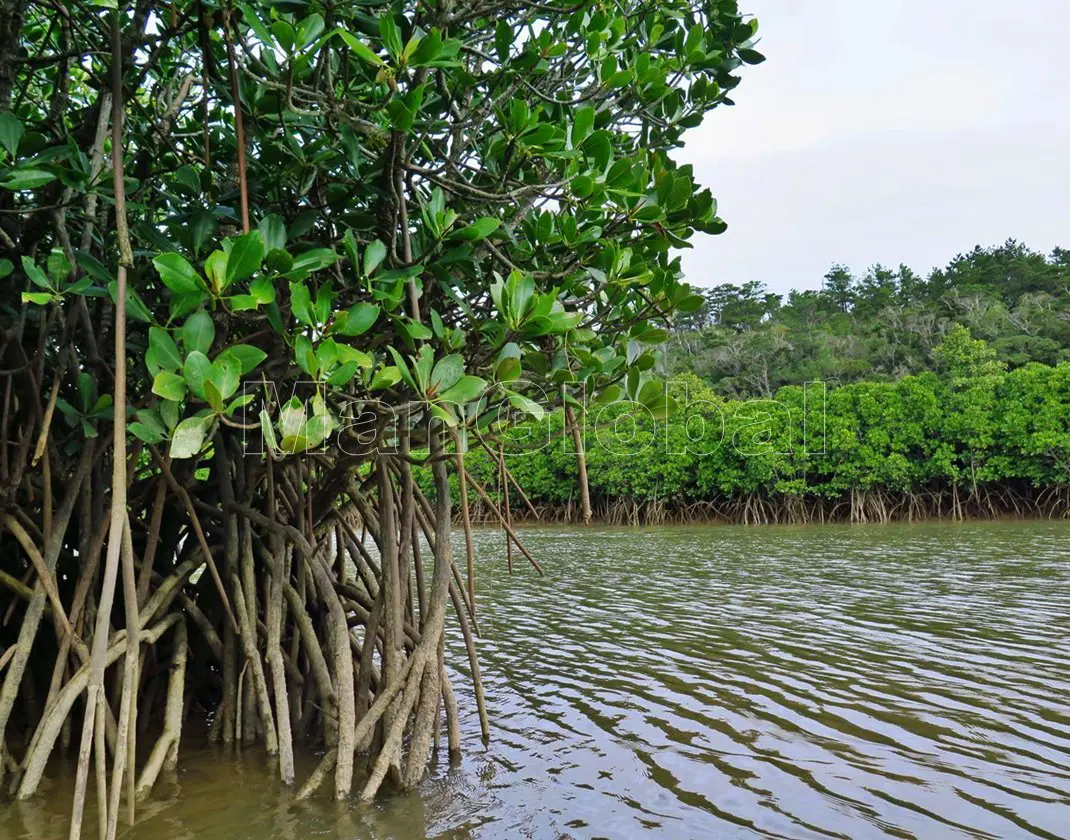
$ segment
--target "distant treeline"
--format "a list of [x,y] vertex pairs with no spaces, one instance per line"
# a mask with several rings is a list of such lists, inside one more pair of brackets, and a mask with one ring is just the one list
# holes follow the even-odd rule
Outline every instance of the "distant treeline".
[[933,352],[955,323],[991,345],[996,357],[1013,369],[1033,361],[1051,365],[1070,360],[1070,251],[1058,247],[1048,257],[1012,240],[999,247],[974,249],[924,277],[904,265],[892,269],[877,265],[858,277],[843,266],[834,266],[824,278],[821,290],[793,291],[785,296],[769,293],[761,284],[723,285],[703,290],[705,304],[690,316],[678,319],[662,360],[664,373],[692,372],[727,396],[770,396],[783,386],[814,380],[833,383],[896,379],[935,368]]
[[[932,351],[934,370],[889,381],[858,382],[825,389],[821,384],[781,387],[771,399],[726,399],[692,374],[677,375],[668,386],[681,410],[668,421],[657,422],[639,405],[623,403],[584,414],[587,470],[595,519],[614,524],[719,520],[750,523],[836,521],[860,522],[1009,515],[1062,517],[1070,513],[1070,362],[1051,366],[1033,362],[1009,371],[993,347],[956,325]],[[559,411],[542,423],[517,428],[517,444],[504,460],[516,483],[511,488],[511,514],[514,519],[580,520],[576,454]],[[497,457],[473,445],[465,459],[470,474],[500,503],[502,475]],[[471,495],[474,512],[488,523],[498,521],[492,509]]]

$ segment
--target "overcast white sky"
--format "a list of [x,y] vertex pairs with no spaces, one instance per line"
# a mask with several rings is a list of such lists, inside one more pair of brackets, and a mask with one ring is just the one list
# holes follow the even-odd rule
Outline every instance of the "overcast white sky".
[[697,236],[683,258],[688,281],[701,286],[759,280],[778,293],[794,288],[817,288],[832,262],[844,262],[859,272],[877,261],[893,267],[902,262],[923,273],[977,244],[997,244],[1012,236],[1043,252],[1070,242],[1070,0],[741,0],[741,9],[759,18],[765,64],[744,69],[734,108],[717,109],[689,136],[683,159],[695,164],[699,182],[711,187],[730,229],[720,237]]

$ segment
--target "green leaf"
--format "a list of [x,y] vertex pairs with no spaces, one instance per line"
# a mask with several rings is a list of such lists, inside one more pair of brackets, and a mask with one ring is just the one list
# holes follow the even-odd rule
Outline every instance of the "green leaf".
[[471,242],[485,239],[498,229],[501,223],[499,219],[492,217],[483,217],[464,227],[454,230],[450,235],[452,239]]
[[321,342],[315,352],[316,359],[319,369],[323,371],[329,370],[335,366],[338,360],[338,350],[339,346],[332,337]]
[[198,351],[203,354],[208,354],[214,341],[216,330],[215,325],[210,315],[202,310],[191,315],[184,324],[181,330],[183,345],[187,353],[191,351]]
[[395,366],[385,366],[376,373],[368,386],[370,391],[383,390],[399,383],[402,378],[399,368]]
[[308,374],[313,377],[317,376],[319,365],[314,352],[310,339],[304,335],[300,335],[295,339],[294,350],[295,358],[299,366]]
[[10,260],[4,258],[0,260],[0,279],[8,276],[13,272],[14,267]]
[[179,371],[182,367],[182,358],[174,341],[169,332],[156,326],[149,328],[149,347],[153,352],[157,363],[160,367],[170,371]]
[[198,255],[210,237],[214,235],[218,228],[218,223],[214,215],[207,211],[200,211],[192,215],[190,222],[190,231],[194,250]]
[[399,58],[402,52],[402,43],[400,30],[391,14],[386,13],[379,16],[378,21],[380,36],[387,50],[394,59]]
[[156,431],[162,436],[165,436],[167,431],[157,411],[153,409],[141,409],[136,412],[136,416],[138,421]]
[[256,394],[244,394],[229,403],[226,408],[226,413],[228,416],[232,416],[236,410],[245,406],[252,402],[255,398]]
[[253,31],[257,37],[265,46],[270,47],[274,44],[274,39],[270,32],[259,17],[247,4],[241,3],[237,4],[242,13],[242,19]]
[[363,273],[365,277],[370,277],[385,258],[387,254],[387,249],[385,244],[377,238],[366,247],[363,258]]
[[138,422],[133,422],[128,427],[129,432],[139,439],[146,443],[151,445],[159,443],[164,439],[163,434],[145,424]]
[[415,390],[424,396],[430,387],[431,375],[434,363],[434,349],[428,345],[420,346],[417,356],[412,358],[412,369],[416,384]]
[[48,275],[52,281],[58,285],[67,280],[71,273],[72,268],[64,252],[61,248],[53,248],[48,257],[46,265]]
[[513,42],[514,36],[513,29],[509,22],[503,17],[498,20],[495,30],[495,49],[500,62],[504,62],[508,59],[510,48]]
[[160,415],[168,430],[174,429],[178,422],[180,406],[179,402],[171,399],[165,398],[159,407]]
[[405,45],[400,56],[401,64],[407,64],[412,56],[415,52],[423,38],[422,34],[414,33]]
[[307,441],[307,449],[311,449],[319,445],[328,438],[334,427],[334,422],[332,417],[328,414],[315,414],[307,423],[305,429],[305,437]]
[[761,53],[755,50],[747,48],[741,48],[738,52],[740,58],[745,64],[752,65],[757,65],[763,63],[767,58]]
[[325,324],[330,320],[333,304],[334,295],[332,289],[332,283],[329,281],[318,288],[313,308],[316,324]]
[[187,386],[194,395],[200,398],[204,398],[204,385],[211,373],[212,364],[203,352],[195,350],[186,357],[183,369],[183,376]]
[[387,110],[391,117],[391,127],[397,130],[405,132],[409,131],[413,126],[415,118],[415,113],[402,99],[394,98],[387,105]]
[[541,421],[545,415],[545,411],[539,404],[524,396],[516,393],[510,393],[508,396],[508,402],[515,408],[528,414],[537,421]]
[[334,324],[332,331],[345,336],[357,336],[364,333],[373,326],[380,314],[381,310],[380,306],[362,302],[339,314]]
[[605,171],[612,159],[613,152],[611,135],[607,131],[601,130],[593,133],[584,141],[583,148],[586,153],[591,156],[599,170]]
[[294,262],[293,258],[287,251],[280,248],[273,248],[267,252],[266,259],[267,267],[269,271],[277,273],[284,274],[292,270]]
[[459,423],[449,404],[430,404],[430,414],[444,423],[451,428],[457,427]]
[[328,248],[317,248],[302,253],[294,257],[293,266],[285,275],[288,279],[295,280],[304,279],[309,274],[331,266],[337,261],[338,257],[334,251]]
[[286,229],[283,219],[277,214],[273,213],[265,216],[261,221],[258,227],[264,250],[269,253],[273,250],[284,250],[286,243]]
[[238,344],[224,349],[216,358],[215,363],[223,359],[232,359],[237,363],[241,373],[246,374],[255,369],[268,355],[259,348],[250,345]]
[[192,293],[182,294],[176,293],[172,295],[169,307],[171,319],[174,320],[180,319],[196,309],[203,303],[205,296],[203,292],[199,291]]
[[358,369],[357,362],[348,362],[335,369],[327,379],[328,384],[334,387],[341,387],[346,385],[352,380]]
[[466,375],[461,377],[457,383],[439,395],[437,401],[461,405],[472,401],[481,396],[487,386],[487,382],[479,377]]
[[271,24],[270,30],[275,39],[285,52],[292,53],[296,33],[294,27],[288,22],[284,20],[277,20]]
[[265,445],[268,452],[274,452],[279,449],[273,425],[268,410],[265,408],[261,410],[259,417],[262,433],[264,437]]
[[223,288],[250,276],[260,268],[264,254],[264,244],[259,231],[252,231],[235,240],[229,254],[226,269],[226,281]]
[[182,165],[174,172],[174,176],[178,184],[185,188],[188,193],[195,196],[201,194],[202,186],[199,175],[193,167],[189,165]]
[[615,402],[620,399],[623,393],[623,389],[618,384],[610,384],[601,390],[601,391],[593,400],[596,405],[607,405]]
[[301,20],[296,29],[296,44],[299,49],[303,49],[313,43],[325,31],[325,25],[323,17],[321,15],[313,13]]
[[167,371],[160,371],[153,380],[152,392],[166,400],[177,402],[182,400],[186,392],[186,384],[183,376]]
[[[443,40],[441,30],[433,29],[423,37],[411,39],[402,57],[407,57],[408,66],[418,67],[432,64],[443,53]],[[419,43],[409,56],[409,52],[414,40]]]
[[222,355],[212,363],[210,378],[210,384],[214,385],[223,399],[228,399],[236,392],[240,384],[241,364],[237,359],[230,356]]
[[311,293],[304,283],[296,282],[290,284],[291,298],[291,310],[295,318],[301,323],[308,326],[312,326],[316,323],[312,312]]
[[175,429],[171,441],[170,455],[172,459],[183,459],[196,456],[203,446],[211,421],[211,417],[195,417],[182,420]]
[[508,308],[511,322],[514,327],[518,326],[528,312],[529,306],[535,295],[535,286],[533,278],[528,274],[515,270],[510,275],[507,283],[508,299]]
[[382,59],[365,44],[350,33],[339,27],[335,32],[346,44],[359,59],[373,66],[380,66],[384,63]]
[[414,342],[420,340],[428,340],[432,338],[433,334],[430,328],[423,324],[410,319],[406,319],[399,322],[399,325]]
[[495,374],[498,380],[502,382],[508,382],[519,378],[522,368],[520,360],[513,358],[504,358],[495,366]]
[[591,195],[595,188],[596,183],[593,178],[587,175],[580,175],[572,179],[570,186],[573,194],[579,198],[585,198]]
[[219,388],[210,377],[204,384],[204,397],[212,410],[218,414],[223,412],[224,406],[223,396]]
[[34,189],[49,183],[55,179],[56,175],[49,171],[33,168],[13,169],[4,174],[0,186],[13,191]]
[[211,287],[218,293],[223,291],[228,283],[227,272],[230,255],[225,250],[214,250],[204,262],[204,271],[209,280]]
[[304,404],[297,397],[293,397],[281,410],[279,420],[279,429],[284,438],[291,437],[300,434],[306,425],[306,412]]
[[274,283],[270,277],[258,277],[249,284],[250,295],[254,298],[257,304],[269,304],[275,301],[276,297],[276,291]]
[[29,256],[23,255],[21,259],[21,263],[24,271],[33,284],[42,288],[53,291],[53,287],[44,271],[38,266],[37,266]]
[[57,295],[45,292],[22,292],[21,297],[23,303],[33,303],[37,305],[46,305],[55,300],[59,299]]
[[465,365],[463,357],[457,354],[452,354],[441,358],[435,365],[430,377],[428,396],[432,397],[436,394],[441,393],[455,385],[464,373]]
[[20,120],[9,111],[0,111],[0,143],[8,152],[12,159],[16,157],[19,143],[24,133],[24,128]]
[[164,285],[175,292],[186,294],[201,291],[202,285],[199,276],[191,264],[178,253],[171,252],[159,255],[153,259],[153,264],[156,268]]
[[571,134],[571,140],[574,148],[578,147],[589,135],[593,129],[595,114],[595,110],[593,106],[585,106],[578,109],[575,114]]
[[345,343],[339,343],[335,344],[332,339],[327,339],[333,344],[337,358],[338,363],[347,363],[352,362],[361,368],[370,368],[374,367],[374,360],[371,356],[364,352],[356,349]]
[[[126,299],[126,313],[129,318],[146,323],[153,323],[153,318],[147,307],[136,290],[128,285]],[[108,293],[114,303],[118,302],[118,282],[114,280],[108,284]]]

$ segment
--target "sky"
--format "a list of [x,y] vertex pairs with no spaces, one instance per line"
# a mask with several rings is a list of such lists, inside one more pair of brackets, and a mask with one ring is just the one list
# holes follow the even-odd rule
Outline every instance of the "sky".
[[694,164],[697,180],[712,189],[729,231],[717,237],[697,235],[682,260],[688,281],[701,286],[758,281],[780,294],[795,288],[817,288],[832,263],[844,263],[860,274],[876,262],[894,267],[903,262],[923,274],[976,245],[995,245],[1013,237],[1042,252],[1070,241],[1070,1],[1053,0],[740,0],[741,10],[758,18],[764,64],[742,69],[743,82],[733,93],[737,106],[716,109],[689,135],[681,159]]

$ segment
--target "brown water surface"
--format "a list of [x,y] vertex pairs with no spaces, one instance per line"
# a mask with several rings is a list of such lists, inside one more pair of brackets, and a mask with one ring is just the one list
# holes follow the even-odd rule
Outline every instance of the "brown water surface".
[[[494,736],[482,746],[470,693],[458,674],[465,743],[460,767],[438,767],[418,793],[387,798],[371,807],[337,806],[326,798],[295,807],[257,751],[242,758],[184,741],[179,775],[163,784],[121,838],[210,840],[335,838],[512,837],[714,838],[731,837],[1070,837],[1070,525],[1050,523],[804,528],[529,529],[524,540],[547,569],[545,580],[520,567],[512,577],[505,572],[501,534],[477,533],[481,651]],[[28,803],[0,804],[0,838],[66,838],[71,775],[56,765],[44,795]],[[309,772],[317,757],[301,756],[299,778]],[[95,836],[95,815],[87,812],[85,837]],[[456,648],[448,661],[464,662]]]

